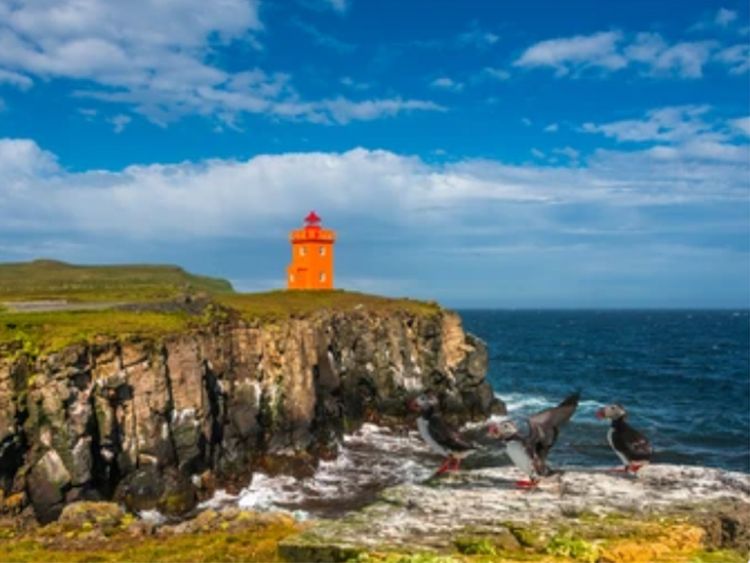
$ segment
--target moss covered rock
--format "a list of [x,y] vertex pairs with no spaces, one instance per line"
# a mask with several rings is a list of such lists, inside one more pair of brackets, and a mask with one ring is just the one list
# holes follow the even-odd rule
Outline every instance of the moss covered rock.
[[60,515],[59,522],[64,528],[70,529],[81,528],[86,524],[93,526],[108,528],[119,525],[123,520],[125,513],[119,505],[109,502],[99,502],[83,501],[70,504],[65,507]]

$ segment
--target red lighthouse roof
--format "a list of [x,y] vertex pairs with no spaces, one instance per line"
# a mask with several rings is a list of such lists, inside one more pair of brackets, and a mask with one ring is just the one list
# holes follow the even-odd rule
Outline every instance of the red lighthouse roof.
[[316,211],[311,211],[306,217],[304,220],[306,224],[310,226],[314,225],[318,225],[321,221],[321,218],[314,212]]

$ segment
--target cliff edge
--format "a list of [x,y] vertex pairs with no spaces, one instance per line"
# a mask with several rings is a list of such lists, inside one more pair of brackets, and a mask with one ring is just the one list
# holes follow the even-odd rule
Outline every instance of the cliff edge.
[[398,424],[405,420],[404,398],[418,389],[436,390],[447,412],[459,420],[483,417],[498,407],[486,377],[487,354],[483,342],[463,331],[458,315],[432,305],[338,292],[289,296],[281,292],[257,296],[237,294],[190,296],[174,300],[124,304],[96,310],[0,313],[0,452],[0,509],[8,514],[33,513],[42,523],[56,519],[66,503],[81,500],[117,499],[133,510],[156,508],[169,515],[187,514],[217,487],[230,488],[245,485],[255,469],[301,473],[313,471],[318,457],[333,454],[337,437],[367,421]]

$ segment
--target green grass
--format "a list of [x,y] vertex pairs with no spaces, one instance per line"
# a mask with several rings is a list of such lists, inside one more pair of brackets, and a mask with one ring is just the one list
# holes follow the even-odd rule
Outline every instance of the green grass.
[[223,305],[236,310],[247,320],[271,320],[293,316],[306,316],[322,310],[335,311],[351,311],[363,308],[369,311],[388,313],[403,311],[416,315],[430,316],[440,311],[440,307],[436,303],[413,300],[404,298],[396,299],[340,290],[322,291],[293,291],[279,290],[270,292],[241,294],[239,293],[216,295],[216,301]]
[[32,262],[0,264],[0,301],[49,300],[66,300],[76,302],[105,301],[150,301],[168,299],[187,293],[204,292],[213,294],[232,292],[232,285],[226,280],[190,274],[181,268],[167,265],[126,265],[84,266],[49,260],[37,260]]
[[0,312],[0,349],[16,342],[25,352],[36,355],[42,352],[54,352],[74,343],[90,341],[97,337],[108,337],[125,338],[129,336],[156,337],[185,330],[198,321],[185,313],[136,312],[113,310],[79,311],[36,313],[14,313]]
[[[328,291],[291,291],[281,290],[262,293],[236,294],[229,283],[220,279],[193,275],[176,266],[142,265],[100,266],[79,266],[46,260],[25,263],[0,264],[0,350],[10,347],[34,355],[55,351],[73,343],[89,341],[97,337],[125,338],[131,336],[154,338],[187,330],[228,316],[222,307],[235,310],[241,317],[249,321],[272,322],[291,317],[309,316],[319,311],[352,311],[360,308],[379,313],[407,312],[416,315],[432,315],[441,310],[437,304],[405,299],[394,299],[338,290]],[[210,307],[202,314],[190,314],[176,306],[171,309],[151,306],[140,311],[113,308],[119,303],[136,303],[173,302],[183,294],[203,292],[219,307]],[[35,312],[17,311],[2,307],[2,302],[37,301],[41,300],[63,300],[73,303],[98,303],[101,309]]]
[[[175,563],[226,562],[280,562],[276,547],[279,541],[298,531],[300,526],[287,518],[233,533],[218,531],[163,537],[130,537],[125,530],[117,531],[108,538],[96,539],[85,539],[86,526],[79,531],[61,532],[53,537],[46,537],[44,542],[32,534],[23,537],[0,538],[0,560],[4,562],[32,563],[39,561],[51,561],[63,563],[106,562],[171,562]],[[52,525],[56,530],[60,527]]]

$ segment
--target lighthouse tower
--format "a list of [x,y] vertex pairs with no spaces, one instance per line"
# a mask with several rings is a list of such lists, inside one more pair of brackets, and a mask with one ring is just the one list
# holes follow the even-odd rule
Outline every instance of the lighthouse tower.
[[304,224],[302,228],[291,231],[290,240],[292,247],[292,260],[287,270],[287,288],[303,290],[328,290],[333,289],[333,248],[335,240],[335,231],[321,227],[321,218],[312,210],[304,220]]

